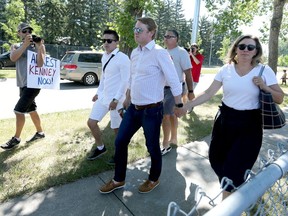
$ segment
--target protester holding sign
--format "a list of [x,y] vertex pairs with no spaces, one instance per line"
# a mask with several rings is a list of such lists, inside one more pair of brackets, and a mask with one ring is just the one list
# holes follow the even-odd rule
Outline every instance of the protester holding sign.
[[25,113],[29,113],[34,124],[36,129],[36,134],[26,143],[31,142],[45,137],[41,125],[41,121],[39,116],[36,110],[37,107],[35,101],[36,96],[40,93],[40,89],[32,88],[27,87],[27,62],[28,50],[32,51],[37,53],[37,66],[42,67],[44,63],[46,51],[43,39],[35,40],[36,37],[32,38],[32,34],[33,28],[29,24],[25,23],[21,23],[18,27],[18,35],[22,41],[20,44],[15,44],[11,46],[11,52],[10,59],[14,62],[16,62],[16,73],[17,85],[20,89],[20,98],[15,106],[14,110],[16,117],[16,128],[15,135],[6,143],[0,146],[2,149],[9,150],[17,146],[20,142],[20,136],[25,123]]

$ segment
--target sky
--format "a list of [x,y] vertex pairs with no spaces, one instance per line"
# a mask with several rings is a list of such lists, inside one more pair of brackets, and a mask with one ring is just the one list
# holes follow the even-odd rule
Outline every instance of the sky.
[[[261,35],[261,34],[258,29],[262,24],[262,23],[265,18],[261,17],[257,17],[256,20],[255,18],[251,27],[247,27],[247,26],[241,28],[244,35],[245,34],[253,34],[256,36],[260,37]],[[195,2],[197,0],[182,0],[182,4],[184,11],[184,12],[186,19],[193,19],[194,14]],[[200,3],[200,17],[204,15],[207,13],[207,9],[205,8],[205,4],[203,0],[201,0]]]
[[[190,19],[193,18],[194,14],[194,10],[195,0],[182,0],[182,4],[184,11],[186,19]],[[204,1],[201,0],[200,3],[200,16],[203,16],[207,11],[205,7]]]

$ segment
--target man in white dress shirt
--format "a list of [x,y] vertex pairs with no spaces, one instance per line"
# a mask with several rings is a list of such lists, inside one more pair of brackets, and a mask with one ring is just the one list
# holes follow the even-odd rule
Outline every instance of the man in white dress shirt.
[[128,144],[135,133],[142,127],[143,129],[147,148],[151,158],[151,166],[148,178],[137,190],[141,193],[147,193],[151,191],[159,185],[159,178],[161,173],[162,163],[162,158],[159,143],[161,122],[163,117],[163,105],[162,101],[164,97],[163,91],[166,80],[170,87],[175,100],[175,115],[179,114],[182,110],[183,104],[181,99],[182,87],[169,54],[165,49],[156,44],[154,40],[157,30],[157,26],[154,20],[147,17],[138,18],[134,28],[134,40],[138,43],[138,47],[133,50],[131,56],[131,77],[124,106],[131,102],[125,114],[120,126],[118,134],[115,141],[115,169],[114,178],[100,188],[100,193],[109,193],[117,189],[125,186],[125,181],[127,164],[128,150]]
[[102,74],[99,86],[96,94],[91,100],[95,102],[94,104],[89,118],[87,123],[95,140],[97,147],[92,151],[90,155],[87,159],[90,160],[94,160],[108,151],[102,141],[101,135],[101,131],[98,124],[110,110],[111,127],[114,131],[116,136],[122,119],[118,111],[120,109],[123,107],[123,102],[125,99],[129,80],[130,76],[130,62],[129,57],[125,54],[119,51],[117,47],[119,41],[119,37],[116,31],[112,30],[105,30],[103,33],[102,40],[105,51],[101,60],[102,64]]

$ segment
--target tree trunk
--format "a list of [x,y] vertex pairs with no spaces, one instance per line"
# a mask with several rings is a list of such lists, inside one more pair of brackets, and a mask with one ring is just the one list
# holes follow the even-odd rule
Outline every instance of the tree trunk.
[[283,11],[286,0],[274,0],[273,5],[273,14],[270,26],[269,46],[268,63],[269,66],[273,69],[276,74],[277,72],[278,50],[278,43],[280,30],[283,16]]

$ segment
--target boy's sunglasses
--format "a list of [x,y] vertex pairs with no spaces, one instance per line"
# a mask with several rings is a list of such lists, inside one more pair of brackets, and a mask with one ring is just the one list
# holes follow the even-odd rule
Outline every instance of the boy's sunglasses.
[[117,40],[107,39],[102,39],[102,43],[108,42],[106,43],[110,44],[114,41],[115,41]]
[[27,32],[31,34],[32,32],[32,30],[30,29],[25,29],[21,31],[23,32],[21,33],[25,33],[23,34],[27,33]]
[[165,39],[176,38],[176,36],[166,35],[164,35],[164,37]]
[[256,47],[255,45],[249,44],[248,45],[244,44],[239,44],[237,47],[241,50],[245,50],[247,46],[247,50],[249,51],[253,51]]

